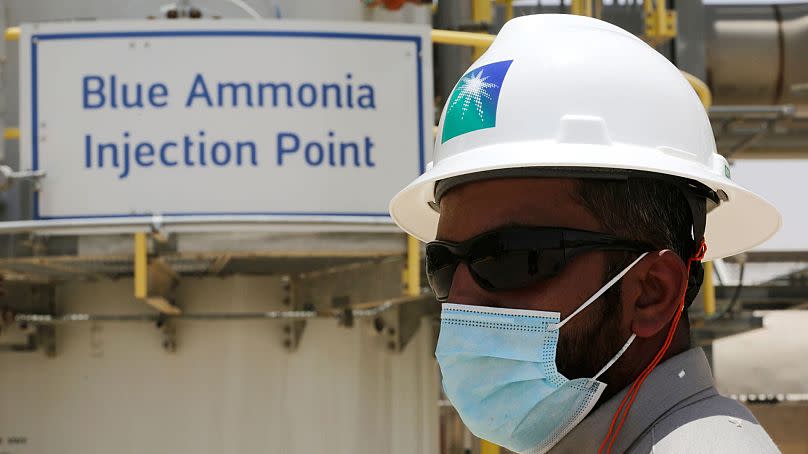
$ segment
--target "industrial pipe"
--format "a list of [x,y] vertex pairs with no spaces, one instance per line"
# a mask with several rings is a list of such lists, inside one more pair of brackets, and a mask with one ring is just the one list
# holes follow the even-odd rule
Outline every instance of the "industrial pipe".
[[118,233],[127,233],[159,231],[165,233],[234,230],[255,231],[260,228],[276,231],[289,231],[298,233],[302,231],[318,231],[323,230],[316,225],[328,225],[328,231],[367,232],[401,232],[398,228],[390,224],[386,218],[369,216],[351,220],[314,216],[304,218],[269,215],[245,215],[233,216],[229,215],[171,216],[152,215],[121,218],[83,218],[64,220],[36,220],[0,222],[0,235],[4,234],[38,232],[54,235],[83,233],[90,229],[101,229]]
[[[15,322],[24,322],[36,324],[61,324],[73,322],[156,322],[166,317],[159,314],[120,314],[116,315],[80,313],[57,315],[24,313],[14,315]],[[320,315],[315,311],[270,311],[264,312],[216,313],[193,313],[170,316],[171,319],[192,320],[208,320],[212,321],[225,320],[283,319],[288,320],[300,320],[318,317]]]
[[495,35],[484,33],[479,33],[456,31],[433,29],[431,33],[433,43],[438,44],[444,44],[477,47],[483,47],[487,48],[494,41]]
[[759,104],[764,105],[793,104],[808,104],[808,98],[799,90],[808,79],[808,61],[805,57],[808,53],[808,4],[761,4],[728,5],[724,4],[706,5],[705,10],[706,34],[705,46],[706,54],[706,68],[711,87],[718,104]]
[[[184,313],[177,315],[153,314],[97,314],[77,313],[58,315],[27,313],[14,314],[14,321],[20,323],[30,323],[38,325],[49,325],[79,322],[157,322],[164,319],[198,321],[233,321],[256,320],[303,320],[317,318],[329,318],[338,319],[344,316],[345,310],[322,311],[304,310],[253,312],[236,312]],[[374,317],[392,308],[397,305],[421,300],[423,295],[394,298],[382,301],[369,308],[350,310],[354,318],[363,318]]]
[[699,97],[705,109],[711,108],[713,100],[711,92],[708,86],[702,81],[696,77],[689,73],[685,71],[681,71],[681,72],[694,89]]
[[709,113],[714,116],[727,116],[733,118],[740,116],[753,116],[757,118],[762,116],[789,117],[794,115],[796,109],[794,105],[776,105],[772,106],[766,105],[724,105],[720,106],[713,106],[709,108]]

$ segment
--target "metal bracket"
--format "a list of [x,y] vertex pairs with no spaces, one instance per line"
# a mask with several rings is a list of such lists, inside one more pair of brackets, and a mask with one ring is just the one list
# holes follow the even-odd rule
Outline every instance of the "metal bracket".
[[677,36],[677,13],[667,9],[665,0],[645,0],[643,4],[645,24],[645,33],[643,37],[650,45],[657,46],[662,44]]
[[29,284],[23,284],[15,282],[7,282],[3,283],[5,294],[0,297],[0,327],[11,336],[15,335],[23,341],[3,345],[0,349],[9,351],[24,352],[32,352],[41,349],[46,356],[51,358],[56,356],[55,327],[51,326],[32,325],[27,322],[16,320],[16,314],[20,312],[35,312],[49,314],[53,314],[55,309],[54,290],[51,285]]
[[[290,352],[296,351],[300,343],[304,331],[306,327],[306,320],[289,320],[284,323],[283,330],[284,335],[283,346]],[[299,299],[296,292],[297,288],[296,282],[292,278],[288,278],[284,284],[283,289],[284,292],[283,303],[288,309],[297,310],[302,308],[298,301]]]
[[387,338],[387,347],[390,351],[397,352],[402,352],[413,338],[421,325],[422,318],[427,316],[434,317],[438,317],[440,312],[440,307],[436,302],[431,294],[427,294],[420,298],[407,303],[400,304],[391,310],[389,310],[385,316],[377,317],[374,321],[374,327],[379,331],[383,331]]
[[157,328],[162,332],[162,348],[169,353],[175,353],[177,349],[176,327],[172,320],[164,314],[161,314],[156,323]]
[[36,334],[34,328],[22,323],[15,325],[13,321],[15,315],[8,310],[3,310],[2,315],[5,322],[0,327],[0,351],[19,352],[32,352],[38,349]]
[[389,315],[383,319],[378,318],[373,322],[378,331],[380,324],[388,337],[387,346],[389,350],[397,352],[403,351],[419,329],[422,317],[429,315],[439,315],[439,307],[431,293],[422,293],[420,280],[422,267],[421,254],[421,243],[415,238],[408,235],[406,239],[407,245],[406,265],[402,272],[402,287],[405,295],[415,299],[405,303],[399,304],[391,310]]
[[55,327],[52,325],[38,325],[36,328],[36,337],[38,346],[42,348],[43,353],[49,358],[54,358],[56,355],[56,344]]

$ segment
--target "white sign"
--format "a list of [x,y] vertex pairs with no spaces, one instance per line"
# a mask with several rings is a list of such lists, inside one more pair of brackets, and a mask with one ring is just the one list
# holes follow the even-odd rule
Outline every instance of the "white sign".
[[264,214],[295,218],[334,216],[344,219],[387,218],[387,202],[396,192],[424,170],[433,121],[431,45],[428,27],[383,24],[276,21],[148,21],[25,25],[21,32],[21,167],[46,172],[34,201],[35,219],[147,215]]

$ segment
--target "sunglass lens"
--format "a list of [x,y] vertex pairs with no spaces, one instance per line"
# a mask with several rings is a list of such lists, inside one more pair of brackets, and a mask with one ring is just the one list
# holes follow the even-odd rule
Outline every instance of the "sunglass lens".
[[428,281],[438,299],[445,300],[448,296],[457,264],[459,260],[446,246],[437,244],[429,244],[426,248],[426,268]]
[[501,252],[497,254],[478,258],[472,261],[470,267],[482,286],[490,290],[510,290],[528,287],[542,279],[548,278],[557,274],[563,265],[563,250],[511,250]]

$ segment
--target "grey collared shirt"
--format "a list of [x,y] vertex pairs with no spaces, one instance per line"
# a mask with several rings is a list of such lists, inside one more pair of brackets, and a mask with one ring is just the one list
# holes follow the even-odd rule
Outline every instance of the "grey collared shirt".
[[[613,446],[612,453],[779,453],[778,448],[747,408],[737,401],[721,396],[715,388],[710,367],[703,351],[699,348],[694,348],[677,355],[658,365],[643,383]],[[624,389],[600,406],[559,442],[550,453],[596,453],[608,431],[613,415],[628,390]]]

